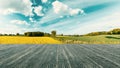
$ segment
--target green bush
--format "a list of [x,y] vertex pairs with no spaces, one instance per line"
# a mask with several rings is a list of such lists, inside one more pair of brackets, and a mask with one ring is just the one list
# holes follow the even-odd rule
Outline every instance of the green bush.
[[27,36],[35,37],[36,36],[44,36],[49,34],[42,32],[25,32],[24,35]]

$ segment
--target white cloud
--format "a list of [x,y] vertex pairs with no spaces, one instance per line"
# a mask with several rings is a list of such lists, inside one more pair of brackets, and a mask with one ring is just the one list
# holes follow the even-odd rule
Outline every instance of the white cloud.
[[72,16],[78,14],[83,14],[85,12],[83,10],[79,9],[71,9],[70,12],[71,17]]
[[26,21],[16,20],[12,20],[11,22],[12,24],[23,25],[29,25]]
[[49,0],[42,0],[43,3],[45,3]]
[[32,23],[38,22],[32,18],[31,16],[29,19]]
[[[31,4],[30,0],[0,0],[0,11],[1,13],[0,14],[6,14],[16,12],[26,14],[24,15],[29,15],[32,11],[31,6],[32,2]],[[9,13],[7,13],[7,12],[8,12]]]
[[68,6],[58,1],[56,1],[52,3],[53,7],[55,13],[57,14],[61,12],[68,12],[69,9]]
[[6,15],[12,13],[16,13],[15,9],[11,8],[7,8],[9,9],[1,10],[0,8],[0,13],[4,15]]
[[15,33],[20,32],[21,28],[17,27],[17,26],[10,23],[8,23],[4,21],[4,24],[3,21],[1,21],[0,24],[1,25],[3,26],[0,26],[0,33],[5,34],[3,33],[8,33],[12,34],[14,33],[17,34]]
[[31,8],[32,2],[31,4],[30,0],[22,0],[24,5],[26,5],[23,7],[25,7],[23,11],[24,14],[27,15],[31,14],[32,12],[32,6]]
[[73,9],[69,7],[65,4],[61,3],[63,2],[56,1],[52,3],[54,12],[57,14],[60,14],[71,15],[71,16],[76,15],[80,13],[84,13],[85,12],[81,9],[77,9],[79,8],[76,9]]
[[41,16],[45,16],[44,15],[41,11],[42,11],[42,6],[37,6],[39,7],[34,7],[34,11],[37,15]]
[[[76,23],[76,26],[73,26],[72,31],[71,31],[68,33],[73,32],[79,34],[84,34],[92,32],[101,31],[107,31],[111,30],[115,28],[120,28],[120,13],[119,12],[117,13],[118,12],[105,16],[103,16],[103,17],[96,20],[89,21],[83,22],[87,24],[79,25],[80,24],[77,25]],[[80,32],[81,31],[83,32]]]

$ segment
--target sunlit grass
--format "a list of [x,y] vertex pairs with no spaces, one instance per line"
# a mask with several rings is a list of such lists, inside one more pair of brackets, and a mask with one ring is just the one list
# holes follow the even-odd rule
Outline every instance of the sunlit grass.
[[73,43],[78,44],[120,44],[120,35],[100,35],[96,36],[87,36],[73,37],[68,36],[64,37],[66,36],[60,37],[55,38],[65,43],[69,43],[73,44],[71,43],[75,44]]
[[61,42],[50,37],[26,37],[22,36],[24,37],[20,36],[0,36],[0,44],[63,44]]

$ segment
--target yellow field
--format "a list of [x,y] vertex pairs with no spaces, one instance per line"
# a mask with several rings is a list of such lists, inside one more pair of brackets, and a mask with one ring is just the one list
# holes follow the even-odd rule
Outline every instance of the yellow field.
[[61,42],[53,39],[54,38],[48,37],[29,37],[15,36],[0,36],[0,44],[63,44]]

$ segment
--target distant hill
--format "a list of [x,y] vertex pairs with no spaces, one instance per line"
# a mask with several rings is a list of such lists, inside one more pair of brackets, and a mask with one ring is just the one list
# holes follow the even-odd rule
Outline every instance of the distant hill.
[[95,32],[90,32],[92,33],[85,34],[85,36],[89,36],[102,35],[120,35],[120,28],[118,28],[108,31]]

